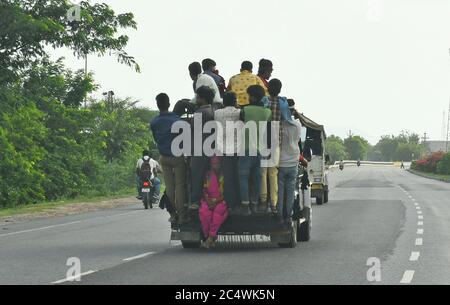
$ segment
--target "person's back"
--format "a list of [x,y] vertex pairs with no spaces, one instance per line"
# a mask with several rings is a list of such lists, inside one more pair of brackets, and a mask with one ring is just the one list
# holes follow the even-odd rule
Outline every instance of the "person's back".
[[[260,104],[252,104],[247,106],[242,110],[241,115],[245,124],[251,122],[255,122],[257,127],[256,131],[257,131],[256,135],[251,135],[250,130],[246,127],[245,134],[245,143],[244,147],[245,151],[248,151],[256,149],[259,152],[262,148],[259,140],[260,138],[260,133],[265,131],[267,127],[266,123],[270,120],[271,116],[271,110],[267,108],[264,108],[262,103]],[[261,122],[265,126],[264,130],[260,130]]]
[[293,167],[298,165],[300,154],[301,154],[299,145],[298,144],[301,139],[301,131],[302,127],[300,122],[293,120],[289,121],[282,121],[282,131],[281,149],[279,167]]
[[[219,89],[213,77],[207,74],[202,73],[202,69],[200,63],[196,62],[189,65],[189,72],[193,82],[194,80],[193,87],[195,93],[201,87],[207,87],[212,90],[214,94],[213,103],[217,103],[221,104],[222,100]],[[192,104],[197,104],[197,99],[195,96],[191,101]]]
[[155,141],[157,143],[158,149],[161,155],[170,157],[174,155],[172,153],[171,146],[173,141],[177,134],[172,133],[172,125],[182,119],[176,114],[168,111],[166,112],[162,112],[156,117],[152,121],[150,125],[151,130]]
[[241,73],[234,76],[230,79],[228,87],[228,91],[232,91],[236,93],[238,101],[238,106],[245,106],[249,104],[249,97],[247,91],[248,88],[253,85],[261,85],[264,89],[264,84],[260,78],[256,75],[252,74],[253,66],[251,62],[246,61],[241,64]]
[[178,115],[169,112],[170,104],[169,98],[167,94],[161,93],[156,98],[158,108],[160,111],[160,115],[151,122],[151,128],[155,141],[157,144],[161,157],[160,161],[164,177],[166,188],[166,193],[169,200],[176,208],[176,214],[171,212],[171,221],[182,224],[188,221],[187,215],[184,207],[185,199],[185,180],[186,174],[185,161],[183,156],[175,157],[172,151],[172,143],[177,135],[171,132],[173,124],[182,120]]

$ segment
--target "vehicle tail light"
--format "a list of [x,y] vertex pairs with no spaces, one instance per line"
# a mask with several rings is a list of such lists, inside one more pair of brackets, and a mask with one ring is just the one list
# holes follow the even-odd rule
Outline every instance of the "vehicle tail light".
[[150,185],[151,184],[147,181],[146,180],[143,184],[144,187],[149,187]]

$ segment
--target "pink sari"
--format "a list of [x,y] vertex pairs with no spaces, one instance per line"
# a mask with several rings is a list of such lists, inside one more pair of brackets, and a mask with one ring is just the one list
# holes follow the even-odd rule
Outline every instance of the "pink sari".
[[203,231],[205,238],[212,237],[217,237],[217,234],[220,227],[226,220],[228,217],[228,209],[226,204],[223,200],[217,203],[217,205],[212,210],[208,205],[205,199],[207,197],[211,199],[219,199],[223,198],[223,177],[217,177],[213,171],[210,171],[206,176],[204,191],[204,196],[201,201],[201,204],[199,212],[199,216],[202,226]]

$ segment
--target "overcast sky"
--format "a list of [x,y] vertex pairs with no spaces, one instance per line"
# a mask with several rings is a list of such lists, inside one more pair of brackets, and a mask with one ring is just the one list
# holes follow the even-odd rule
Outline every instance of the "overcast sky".
[[[402,130],[410,130],[423,135],[426,131],[432,139],[442,139],[443,112],[448,106],[450,95],[450,0],[229,0],[223,1],[201,0],[130,0],[102,0],[114,8],[117,13],[133,12],[138,23],[138,31],[128,31],[130,42],[126,50],[138,60],[143,72],[138,74],[128,67],[119,65],[114,58],[89,56],[89,69],[94,72],[96,81],[102,87],[99,92],[112,89],[119,96],[141,100],[141,105],[156,109],[154,98],[160,92],[168,93],[172,101],[193,96],[192,83],[187,72],[188,63],[208,57],[215,59],[222,74],[227,80],[239,71],[242,60],[251,60],[256,66],[260,58],[270,58],[274,63],[274,76],[284,82],[282,94],[295,99],[299,110],[326,127],[328,134],[346,135],[350,130],[367,138],[374,144],[382,134],[398,134]],[[71,52],[57,51],[54,56],[65,56],[68,66],[74,69],[83,68],[83,63],[74,59]]]

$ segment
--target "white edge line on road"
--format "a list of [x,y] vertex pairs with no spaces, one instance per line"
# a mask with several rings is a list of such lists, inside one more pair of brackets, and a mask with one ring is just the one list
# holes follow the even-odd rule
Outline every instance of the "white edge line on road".
[[91,218],[83,220],[75,221],[67,223],[60,224],[43,227],[33,229],[25,230],[14,232],[2,234],[0,234],[0,238],[3,237],[16,235],[20,234],[29,233],[46,230],[62,227],[76,224],[99,219],[105,219],[115,217],[124,216],[130,214],[136,213],[138,211],[134,211],[125,213],[106,216],[103,216]]
[[422,246],[423,244],[423,239],[421,238],[417,238],[415,242],[415,245],[418,246]]
[[3,234],[0,234],[0,237],[11,236],[26,233],[36,232],[39,231],[51,229],[76,224],[83,222],[83,221],[79,220],[81,221],[76,221],[68,223],[61,224],[49,226],[38,228],[20,231]]
[[156,254],[156,252],[147,252],[149,253],[145,253],[132,257],[123,259],[123,261],[128,262],[139,259],[147,257],[151,255]]
[[418,260],[420,256],[420,252],[415,252],[417,251],[413,252],[412,252],[409,260],[412,261],[418,261]]
[[418,235],[423,235],[424,233],[424,229],[418,229],[417,232]]
[[64,279],[53,282],[51,283],[54,284],[59,284],[69,282],[73,282],[79,279],[80,281],[83,276],[84,276],[92,274],[99,271],[96,270],[92,270],[85,272],[77,276],[68,277]]
[[410,284],[412,282],[414,275],[415,271],[413,270],[406,270],[404,274],[402,279],[400,283],[403,284]]

